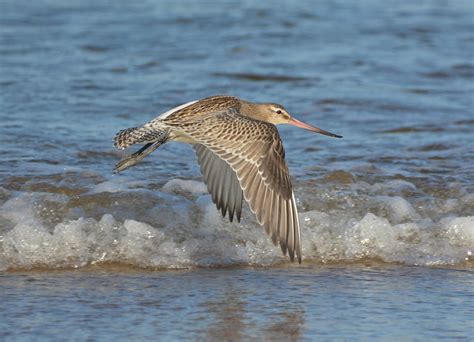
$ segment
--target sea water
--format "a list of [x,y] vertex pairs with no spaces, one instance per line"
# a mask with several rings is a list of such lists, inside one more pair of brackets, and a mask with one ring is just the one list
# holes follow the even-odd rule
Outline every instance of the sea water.
[[[416,3],[319,1],[255,3],[251,1],[218,3],[118,2],[2,1],[0,5],[0,265],[3,323],[2,338],[40,333],[52,337],[54,322],[72,311],[105,315],[122,312],[120,324],[137,325],[126,315],[135,309],[140,328],[136,336],[149,336],[218,338],[222,330],[242,331],[226,338],[310,338],[318,333],[321,338],[408,338],[464,337],[472,326],[474,239],[474,142],[473,79],[474,9],[471,1],[425,1]],[[303,244],[303,266],[291,265],[245,207],[242,223],[229,223],[215,208],[202,181],[192,148],[175,142],[161,147],[137,166],[115,176],[112,172],[115,163],[129,152],[113,150],[112,139],[118,130],[141,124],[179,104],[216,94],[231,94],[255,102],[280,102],[296,118],[344,136],[337,140],[292,127],[280,127],[300,216]],[[100,322],[83,324],[80,317],[70,316],[73,331],[87,330],[82,337],[109,338],[118,335],[109,327],[99,333]],[[196,324],[196,331],[174,324],[159,328],[149,315],[168,317],[168,307],[178,310],[188,327]],[[37,318],[25,314],[22,302],[37,316],[51,296],[68,306]],[[159,296],[154,304],[134,307],[139,297]],[[371,335],[380,325],[386,319],[386,335]],[[90,296],[91,303],[82,305],[79,299]],[[198,288],[178,285],[184,279]],[[62,293],[54,294],[59,281]],[[94,299],[100,289],[100,304]]]

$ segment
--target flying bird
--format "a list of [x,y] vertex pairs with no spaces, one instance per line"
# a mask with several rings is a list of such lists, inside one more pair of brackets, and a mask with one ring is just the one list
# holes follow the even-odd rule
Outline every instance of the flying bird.
[[202,174],[213,201],[224,217],[228,215],[231,223],[235,217],[240,223],[244,198],[260,225],[264,226],[266,231],[271,237],[274,244],[280,244],[283,254],[288,252],[291,262],[297,257],[298,263],[302,261],[301,242],[301,234],[296,203],[286,162],[284,148],[276,126],[280,124],[289,124],[332,137],[342,138],[340,136],[302,122],[292,117],[283,106],[273,103],[254,103],[231,96],[212,96],[200,100],[189,102],[169,110],[144,125],[122,130],[115,135],[114,146],[123,150],[134,144],[145,144],[141,149],[119,161],[113,171],[117,173],[136,164],[163,144],[169,141],[176,141],[193,144]]

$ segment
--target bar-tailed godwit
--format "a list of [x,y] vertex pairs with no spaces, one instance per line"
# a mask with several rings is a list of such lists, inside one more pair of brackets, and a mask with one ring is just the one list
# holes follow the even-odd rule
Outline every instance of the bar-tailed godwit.
[[292,262],[296,254],[299,264],[302,259],[300,229],[296,204],[282,142],[275,124],[289,124],[333,137],[340,136],[309,125],[295,119],[280,105],[273,103],[254,103],[230,96],[213,96],[181,105],[166,112],[142,126],[121,130],[114,139],[115,148],[124,149],[134,144],[145,144],[141,149],[121,160],[113,171],[119,172],[137,163],[167,141],[178,141],[193,144],[204,179],[213,201],[224,217],[227,213],[231,223],[235,216],[240,223],[243,198],[260,223],[271,237],[274,244],[279,243],[284,254],[288,253]]

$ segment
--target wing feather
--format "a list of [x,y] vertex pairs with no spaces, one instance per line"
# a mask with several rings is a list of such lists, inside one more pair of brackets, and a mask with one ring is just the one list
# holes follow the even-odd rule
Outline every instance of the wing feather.
[[213,200],[224,216],[228,212],[230,220],[235,214],[240,221],[242,200],[244,198],[260,224],[263,225],[275,244],[279,242],[284,255],[288,251],[291,261],[296,257],[301,263],[301,236],[298,218],[298,214],[288,170],[285,160],[285,152],[277,130],[274,125],[242,116],[233,111],[225,111],[185,126],[185,132],[197,142],[196,151],[203,176]]
[[[281,203],[280,204],[280,213],[279,217],[280,221],[279,223],[278,230],[275,230],[275,234],[276,236],[278,232],[279,241],[284,243],[280,245],[285,255],[286,255],[286,248],[289,248],[288,244],[288,240],[287,233],[288,235],[289,226],[287,223],[287,201],[280,199]],[[283,250],[284,247],[285,250]],[[291,253],[290,256],[291,258]]]
[[204,146],[199,144],[196,144],[195,148],[198,159],[205,182],[211,195],[213,201],[216,205],[217,209],[221,211],[224,218],[228,211],[230,220],[232,223],[235,214],[238,221],[240,221],[242,204],[242,191],[239,182],[235,173],[226,162]]

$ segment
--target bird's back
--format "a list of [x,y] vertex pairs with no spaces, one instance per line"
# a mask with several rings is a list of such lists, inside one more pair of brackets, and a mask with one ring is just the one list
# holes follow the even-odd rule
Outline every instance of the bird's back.
[[179,126],[191,123],[213,113],[229,110],[233,110],[240,111],[241,102],[239,98],[231,96],[220,95],[208,97],[193,103],[178,110],[163,118],[158,117],[159,120],[167,125],[174,126]]

